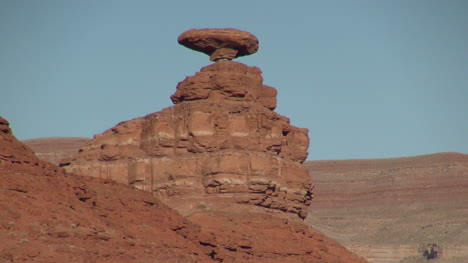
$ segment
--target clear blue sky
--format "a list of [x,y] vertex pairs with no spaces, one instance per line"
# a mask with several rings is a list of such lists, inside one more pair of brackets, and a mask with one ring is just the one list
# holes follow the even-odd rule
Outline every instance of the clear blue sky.
[[309,128],[311,141],[309,159],[377,158],[414,155],[450,151],[468,153],[468,0],[336,1],[244,1],[132,1],[0,0],[0,114],[9,121],[18,139],[64,136],[91,137],[123,121],[155,112],[172,105],[169,96],[175,92],[177,83],[210,63],[207,56],[180,46],[176,40],[179,34],[191,28],[232,27],[250,31],[260,39],[259,53],[238,60],[262,69],[265,84],[275,87],[279,91],[277,112],[290,118],[292,125]]

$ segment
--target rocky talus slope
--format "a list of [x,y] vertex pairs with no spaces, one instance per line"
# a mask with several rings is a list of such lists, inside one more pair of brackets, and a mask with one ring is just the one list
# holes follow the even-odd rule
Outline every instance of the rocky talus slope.
[[32,139],[21,141],[25,144],[31,148],[40,159],[50,162],[56,165],[58,165],[62,159],[68,158],[75,154],[77,150],[89,142],[91,138],[79,137],[51,137],[49,138],[44,138]]
[[274,216],[264,213],[254,213],[224,212],[205,207],[198,207],[185,218],[148,192],[139,190],[126,185],[90,177],[84,177],[68,174],[52,164],[42,161],[26,146],[17,140],[12,134],[7,121],[0,117],[0,262],[183,262],[361,262],[365,262],[334,241],[300,222]]
[[312,183],[306,168],[302,164],[307,157],[309,141],[307,129],[291,126],[289,119],[274,112],[277,92],[274,88],[264,85],[260,69],[230,60],[240,55],[250,54],[258,49],[258,40],[252,35],[235,29],[219,29],[214,30],[191,30],[179,36],[179,42],[210,55],[214,63],[203,68],[193,76],[188,77],[179,83],[171,99],[175,105],[146,116],[123,122],[97,136],[70,159],[61,164],[68,172],[131,184],[140,189],[153,192],[162,199],[172,200],[207,197],[229,198],[235,203],[244,203],[294,213],[305,219],[312,196]]
[[310,208],[311,214],[305,221],[342,243],[371,262],[399,262],[406,258],[421,257],[428,246],[436,245],[438,252],[438,262],[455,262],[461,258],[468,258],[468,155],[457,153],[441,153],[412,157],[366,160],[316,161],[305,162],[315,183],[315,197]]

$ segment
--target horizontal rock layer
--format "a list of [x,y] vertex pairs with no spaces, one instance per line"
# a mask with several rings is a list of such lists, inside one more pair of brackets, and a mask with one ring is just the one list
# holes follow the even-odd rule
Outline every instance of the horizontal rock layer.
[[316,191],[321,194],[315,199],[313,209],[326,208],[337,208],[360,207],[379,205],[393,205],[409,203],[450,203],[456,200],[468,198],[468,155],[453,153],[442,153],[438,154],[410,157],[369,160],[314,161],[305,163],[309,168],[310,175],[315,178],[317,184]]
[[[421,244],[436,244],[444,250],[439,256],[446,262],[458,262],[451,258],[467,252],[454,253],[459,247],[468,243],[468,210],[466,205],[468,201],[468,155],[456,153],[440,153],[421,156],[397,158],[366,160],[312,161],[306,162],[315,184],[313,201],[310,208],[313,213],[305,220],[307,222],[372,262],[399,262],[405,258],[421,256],[417,249],[408,250],[403,247],[417,247]],[[361,249],[354,249],[357,245]]]
[[172,103],[177,104],[183,101],[202,100],[207,99],[213,101],[227,100],[238,101],[246,101],[257,102],[269,109],[274,110],[276,107],[276,98],[277,92],[274,88],[262,84],[263,80],[260,69],[256,67],[250,67],[241,63],[230,61],[222,61],[204,67],[193,76],[188,77],[177,85],[177,92],[171,96]]

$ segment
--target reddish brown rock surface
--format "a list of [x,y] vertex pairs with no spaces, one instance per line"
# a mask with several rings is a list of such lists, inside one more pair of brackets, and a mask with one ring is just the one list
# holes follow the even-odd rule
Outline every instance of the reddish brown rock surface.
[[228,28],[222,29],[191,29],[181,34],[178,39],[179,44],[194,50],[202,52],[210,56],[211,61],[216,61],[220,59],[226,59],[231,60],[236,57],[248,55],[255,53],[259,49],[258,39],[253,35],[247,32],[236,29]]
[[276,217],[265,213],[249,212],[243,210],[227,211],[217,210],[209,204],[195,208],[185,218],[164,204],[148,192],[135,189],[129,186],[95,178],[64,174],[61,169],[38,159],[31,150],[13,136],[6,120],[0,118],[0,262],[309,262],[354,263],[365,262],[335,242],[303,224],[295,217],[289,219]]
[[40,160],[28,147],[21,143],[12,135],[7,122],[0,117],[0,262],[32,261],[37,262],[122,262],[152,260],[164,260],[168,262],[211,262],[210,258],[206,255],[196,240],[188,240],[176,230],[186,228],[187,233],[198,233],[200,228],[189,222],[145,192],[140,192],[125,186],[114,184],[103,184],[94,178],[66,175],[62,170],[51,164]]
[[[468,210],[465,205],[468,199],[466,183],[468,172],[465,168],[467,155],[454,153],[442,153],[433,155],[387,159],[359,160],[305,161],[314,180],[315,199],[312,201],[311,212],[305,222],[344,244],[350,250],[372,262],[392,263],[421,261],[420,244],[434,243],[439,245],[442,252],[438,262],[458,263],[463,261],[468,255],[468,220]],[[226,210],[235,214],[250,213],[245,206],[221,202],[214,197],[210,199],[200,199],[198,204],[188,203],[183,200],[170,200],[169,206],[176,208],[189,219],[198,218],[202,211],[209,212]],[[274,217],[279,217],[282,213],[275,213]]]
[[184,101],[203,100],[208,100],[219,104],[221,100],[255,102],[259,103],[263,106],[271,110],[276,109],[276,100],[277,90],[271,87],[263,84],[263,80],[260,69],[256,67],[250,67],[244,64],[237,62],[222,61],[217,63],[212,64],[203,68],[193,76],[188,77],[177,85],[176,93],[171,96],[171,99],[174,104],[178,104]]
[[57,168],[50,164],[40,161],[30,148],[22,143],[18,143],[9,126],[9,122],[0,116],[0,165],[3,170],[7,170],[14,171],[19,173],[24,172],[47,174],[53,174],[57,172]]
[[[301,165],[307,157],[309,141],[307,129],[292,126],[287,118],[272,111],[276,106],[276,90],[263,84],[261,72],[258,68],[231,61],[219,61],[203,68],[193,76],[188,77],[177,85],[177,91],[170,97],[175,105],[152,114],[121,123],[97,136],[69,160],[61,163],[67,170],[76,174],[96,177],[131,184],[141,189],[153,192],[158,196],[165,199],[194,198],[213,196],[228,197],[237,203],[246,203],[293,213],[305,218],[312,196],[312,183],[306,168]],[[224,34],[220,41],[232,38],[237,39],[237,33],[232,35]],[[210,42],[212,34],[205,40]]]

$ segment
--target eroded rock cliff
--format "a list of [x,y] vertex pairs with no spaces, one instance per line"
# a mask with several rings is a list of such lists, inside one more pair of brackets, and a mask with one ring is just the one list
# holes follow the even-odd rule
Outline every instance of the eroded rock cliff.
[[[312,196],[312,184],[307,170],[302,164],[306,158],[309,143],[308,130],[290,125],[289,119],[274,112],[277,92],[274,88],[264,85],[260,69],[230,60],[240,55],[255,53],[258,48],[258,41],[252,34],[243,34],[233,29],[212,30],[190,30],[178,37],[181,44],[209,55],[218,54],[214,63],[203,68],[193,76],[188,77],[177,85],[177,91],[170,97],[175,105],[143,117],[123,122],[97,136],[74,156],[60,165],[75,174],[97,177],[132,184],[141,189],[154,192],[161,198],[184,198],[219,195],[228,196],[236,203],[246,203],[298,214],[301,218],[305,218]],[[223,56],[225,49],[237,51],[236,56]]]

